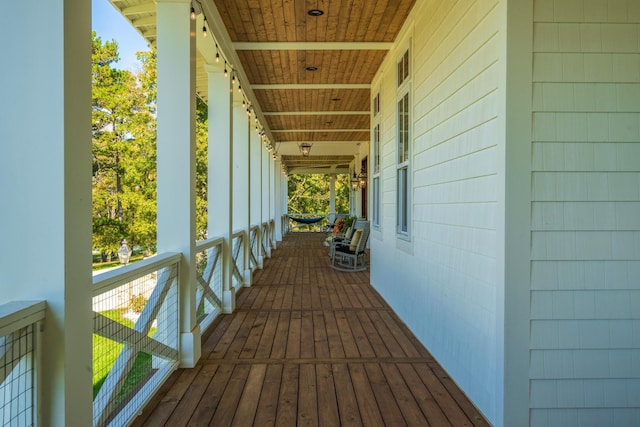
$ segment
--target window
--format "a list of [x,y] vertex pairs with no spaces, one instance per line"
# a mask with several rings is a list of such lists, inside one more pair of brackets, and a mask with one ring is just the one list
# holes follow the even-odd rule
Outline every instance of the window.
[[409,228],[410,220],[410,150],[411,138],[410,93],[409,50],[407,49],[398,62],[398,71],[397,132],[397,160],[396,164],[397,176],[397,213],[396,230],[399,235],[404,237],[408,237],[410,232]]
[[379,118],[377,123],[376,123],[373,129],[372,144],[373,152],[372,196],[372,224],[375,228],[380,226],[380,206],[381,202],[380,197],[380,129]]
[[409,50],[407,49],[401,58],[398,62],[397,67],[397,87],[401,87],[405,81],[409,78]]

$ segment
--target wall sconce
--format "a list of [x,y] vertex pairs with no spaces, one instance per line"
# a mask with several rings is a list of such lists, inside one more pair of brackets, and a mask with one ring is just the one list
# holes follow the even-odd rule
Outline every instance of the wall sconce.
[[310,155],[310,152],[312,145],[311,143],[303,143],[299,145],[300,153],[301,151],[302,156],[306,157]]
[[[367,184],[367,175],[364,169],[365,168],[362,168],[360,174],[357,175],[358,183],[359,187],[363,189],[366,188]],[[355,171],[354,174],[355,176]]]
[[352,191],[357,191],[359,187],[359,180],[354,170],[353,176],[350,181],[350,187]]

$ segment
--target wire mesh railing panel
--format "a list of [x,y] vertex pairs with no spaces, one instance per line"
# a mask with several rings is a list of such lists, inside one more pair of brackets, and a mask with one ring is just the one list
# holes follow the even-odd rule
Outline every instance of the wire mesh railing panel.
[[269,253],[267,247],[268,249],[269,241],[269,224],[264,222],[261,226],[261,252],[263,256],[267,256]]
[[197,321],[201,326],[201,332],[204,332],[218,314],[222,313],[223,275],[223,241],[220,242],[211,247],[202,250],[196,253],[197,290],[196,301],[196,317]]
[[34,348],[35,340],[34,325],[31,324],[5,336],[0,336],[0,426],[30,426],[35,425],[35,390],[34,386],[35,380],[35,365]]
[[250,253],[250,265],[251,271],[258,267],[259,247],[258,236],[259,230],[257,226],[255,227],[251,227],[250,232],[250,247],[249,245]]
[[235,233],[232,238],[232,256],[233,262],[232,269],[233,267],[232,283],[233,287],[237,290],[243,286],[244,282],[243,275],[245,262],[244,259],[244,248],[243,246],[245,243],[244,235],[241,233]]
[[94,326],[93,343],[93,366],[94,426],[124,425],[135,416],[178,363],[179,334],[177,262],[131,279],[130,275],[124,277],[122,282],[93,297]]
[[46,303],[42,301],[13,301],[0,306],[0,426],[27,426],[38,425],[37,390],[39,373],[41,369],[41,352],[38,345],[41,332],[41,322],[45,317]]

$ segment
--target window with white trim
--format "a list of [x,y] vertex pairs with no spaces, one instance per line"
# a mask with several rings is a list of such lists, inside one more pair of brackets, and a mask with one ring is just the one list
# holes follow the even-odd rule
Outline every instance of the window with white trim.
[[396,165],[397,173],[397,212],[396,231],[400,236],[409,237],[410,233],[410,229],[409,225],[411,220],[410,215],[410,152],[411,132],[410,97],[410,72],[409,49],[407,49],[397,63],[398,78],[397,99],[397,161]]
[[380,95],[378,92],[373,100],[373,118],[372,122],[373,126],[372,137],[372,155],[373,163],[371,168],[372,172],[372,187],[371,191],[372,201],[372,226],[376,228],[380,228],[381,219],[380,215],[381,211],[380,177]]

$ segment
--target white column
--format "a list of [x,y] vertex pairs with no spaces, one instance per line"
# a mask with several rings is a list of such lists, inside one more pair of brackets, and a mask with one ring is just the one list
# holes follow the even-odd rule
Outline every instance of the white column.
[[[284,175],[282,174],[280,162],[278,161],[276,162],[270,162],[269,164],[270,168],[269,173],[269,187],[270,213],[270,217],[275,219],[276,222],[279,222],[279,216],[280,218],[282,213],[277,205],[276,188],[276,180],[283,179]],[[275,232],[272,237],[271,245],[274,250],[277,246],[277,236]],[[285,199],[287,196],[285,194]]]
[[233,189],[233,230],[243,230],[245,239],[243,247],[243,265],[239,267],[243,274],[243,281],[245,286],[250,286],[251,282],[251,277],[249,243],[249,203],[250,199],[249,190],[249,175],[250,171],[249,164],[249,117],[246,112],[246,108],[242,106],[242,97],[235,95],[233,105],[233,166],[234,170]]
[[158,173],[157,210],[157,235],[159,252],[176,251],[183,254],[179,272],[181,367],[193,367],[200,357],[201,351],[200,331],[196,319],[195,307],[196,287],[195,262],[195,71],[195,21],[190,19],[190,0],[157,0],[157,49],[158,53],[157,68],[158,99],[157,128],[157,167]]
[[[0,158],[0,198],[3,207],[0,228],[3,244],[0,253],[0,304],[20,300],[46,300],[47,308],[42,338],[41,383],[37,390],[41,425],[92,425],[92,371],[91,179],[91,2],[87,0],[49,0],[27,10],[23,2],[3,2],[0,18],[0,47],[4,64],[0,72],[0,140],[2,151]],[[36,256],[44,250],[45,256]]]
[[270,216],[270,206],[269,202],[270,196],[270,178],[269,173],[270,169],[269,165],[271,161],[271,155],[261,143],[260,153],[261,151],[261,198],[262,222],[265,222],[270,225],[267,227],[268,233],[265,237],[267,240],[264,244],[266,251],[266,256],[270,258],[271,254],[270,233],[271,235]]
[[255,130],[255,124],[252,122],[250,134],[250,153],[251,161],[250,176],[251,212],[250,225],[258,225],[258,232],[256,236],[256,243],[258,251],[256,255],[257,258],[258,268],[263,269],[262,240],[262,185],[262,157],[261,152],[264,151],[259,136]]
[[232,285],[233,270],[232,247],[233,180],[232,157],[233,153],[232,122],[232,108],[233,96],[231,90],[230,78],[224,75],[222,65],[215,64],[205,66],[208,76],[208,123],[209,127],[208,138],[209,153],[208,158],[208,237],[222,236],[224,240],[222,259],[223,270],[222,275],[222,292],[223,313],[232,313],[236,307],[235,290]]
[[329,212],[330,214],[329,219],[330,221],[334,219],[335,219],[336,211],[336,195],[335,190],[336,176],[334,175],[330,175],[330,205]]

